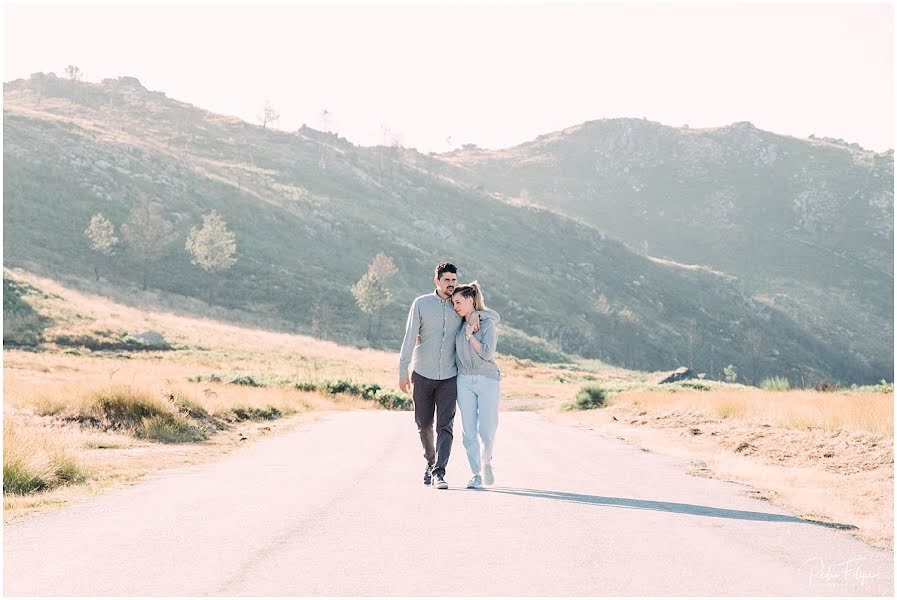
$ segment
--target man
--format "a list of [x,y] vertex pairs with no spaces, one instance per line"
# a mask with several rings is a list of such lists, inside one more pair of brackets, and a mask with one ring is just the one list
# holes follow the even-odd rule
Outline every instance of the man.
[[[452,263],[442,262],[435,269],[435,292],[415,298],[410,308],[399,360],[399,389],[408,394],[409,385],[413,384],[412,395],[416,421],[427,464],[424,476],[424,485],[433,485],[438,489],[446,489],[445,472],[453,440],[453,423],[456,407],[457,389],[456,385],[457,377],[455,338],[464,321],[454,310],[451,297],[457,284],[457,269]],[[475,331],[479,330],[479,313],[474,311],[468,319]],[[489,311],[495,322],[499,320],[499,314]],[[435,411],[436,440],[434,445],[434,413]],[[409,366],[413,370],[409,381]]]

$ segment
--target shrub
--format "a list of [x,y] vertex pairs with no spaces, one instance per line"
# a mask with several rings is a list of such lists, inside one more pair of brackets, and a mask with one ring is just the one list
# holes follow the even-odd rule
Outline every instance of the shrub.
[[294,383],[294,387],[300,391],[309,392],[316,392],[319,388],[318,384],[311,382],[302,381]]
[[681,388],[698,390],[699,391],[710,391],[712,388],[707,384],[701,382],[693,381],[683,381],[678,384]]
[[760,385],[761,389],[768,391],[786,391],[790,389],[790,385],[789,380],[785,377],[771,377],[763,380]]
[[374,399],[384,408],[391,410],[413,410],[413,402],[410,396],[402,393],[391,390],[379,390]]
[[263,384],[257,381],[251,376],[245,375],[247,376],[239,376],[229,381],[229,383],[238,385],[242,385],[250,387],[265,387]]
[[326,392],[333,395],[342,393],[360,396],[361,394],[361,388],[350,380],[339,380],[335,381],[326,381],[322,383]]
[[606,390],[599,386],[593,385],[589,385],[581,388],[577,393],[573,401],[562,405],[565,410],[587,410],[605,407],[607,394]]
[[374,383],[361,384],[361,397],[366,400],[371,400],[375,399],[378,393],[381,389],[381,385]]
[[272,420],[277,419],[283,416],[283,412],[275,407],[270,406],[265,408],[245,407],[236,407],[230,410],[238,421],[251,420]]
[[837,391],[841,388],[837,383],[833,383],[824,378],[820,379],[815,386],[816,391],[824,392],[831,391]]

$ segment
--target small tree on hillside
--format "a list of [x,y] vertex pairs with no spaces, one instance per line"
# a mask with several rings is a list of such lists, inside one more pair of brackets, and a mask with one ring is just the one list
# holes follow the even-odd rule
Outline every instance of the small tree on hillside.
[[266,100],[261,112],[257,116],[258,120],[262,123],[264,129],[268,124],[272,124],[278,120],[280,116],[278,111],[274,109],[269,100]]
[[597,312],[604,315],[609,315],[613,314],[613,310],[605,294],[601,293],[597,298],[594,304],[594,307]]
[[130,215],[129,221],[121,227],[122,233],[130,253],[139,260],[142,266],[142,289],[147,290],[148,274],[150,267],[162,257],[176,237],[173,224],[168,221],[162,216],[161,211],[146,194],[140,194]]
[[730,364],[725,367],[723,372],[724,376],[726,382],[733,383],[737,380],[737,373],[736,368]]
[[[196,265],[211,274],[227,270],[236,263],[236,246],[234,233],[227,230],[226,222],[215,210],[203,217],[203,224],[201,228],[192,227],[188,236],[185,248],[192,257],[192,264]],[[211,287],[209,287],[207,300],[211,305]]]
[[398,273],[398,269],[391,257],[382,253],[378,253],[369,265],[369,271],[373,273],[382,280],[388,279]]
[[[392,258],[379,252],[370,264],[366,273],[352,288],[352,292],[361,311],[368,316],[368,339],[372,341],[376,332],[374,328],[374,317],[380,313],[385,306],[392,302],[393,294],[385,284],[385,280],[395,275],[398,271]],[[379,322],[377,327],[379,331]]]
[[[88,239],[92,250],[101,256],[100,260],[113,256],[115,252],[114,248],[119,240],[114,234],[114,229],[113,224],[100,213],[96,213],[92,218],[87,228],[84,232]],[[99,270],[99,265],[95,262],[94,267],[96,282],[99,282],[100,277]]]
[[67,78],[72,81],[79,81],[82,77],[82,73],[79,67],[72,65],[68,65],[65,69],[65,73]]

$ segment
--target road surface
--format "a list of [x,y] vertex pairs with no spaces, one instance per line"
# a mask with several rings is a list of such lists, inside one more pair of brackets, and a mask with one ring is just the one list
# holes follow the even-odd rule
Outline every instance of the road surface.
[[547,595],[890,595],[893,591],[893,553],[865,545],[844,531],[802,520],[768,502],[750,497],[744,485],[690,476],[681,461],[651,453],[583,429],[555,424],[534,413],[502,412],[496,444],[496,487],[487,491],[464,490],[469,473],[458,424],[446,491],[422,486],[423,461],[411,413],[364,411],[328,414],[317,422],[258,442],[216,463],[161,472],[130,488],[8,525],[4,532],[4,595],[227,595],[454,596]]

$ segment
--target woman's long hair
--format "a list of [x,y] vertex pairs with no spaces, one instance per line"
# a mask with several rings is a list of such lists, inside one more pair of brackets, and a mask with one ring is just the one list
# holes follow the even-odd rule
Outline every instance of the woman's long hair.
[[474,298],[474,310],[480,311],[485,309],[486,307],[483,294],[479,284],[476,280],[468,284],[463,284],[456,287],[452,295],[456,295],[459,294],[464,297]]

